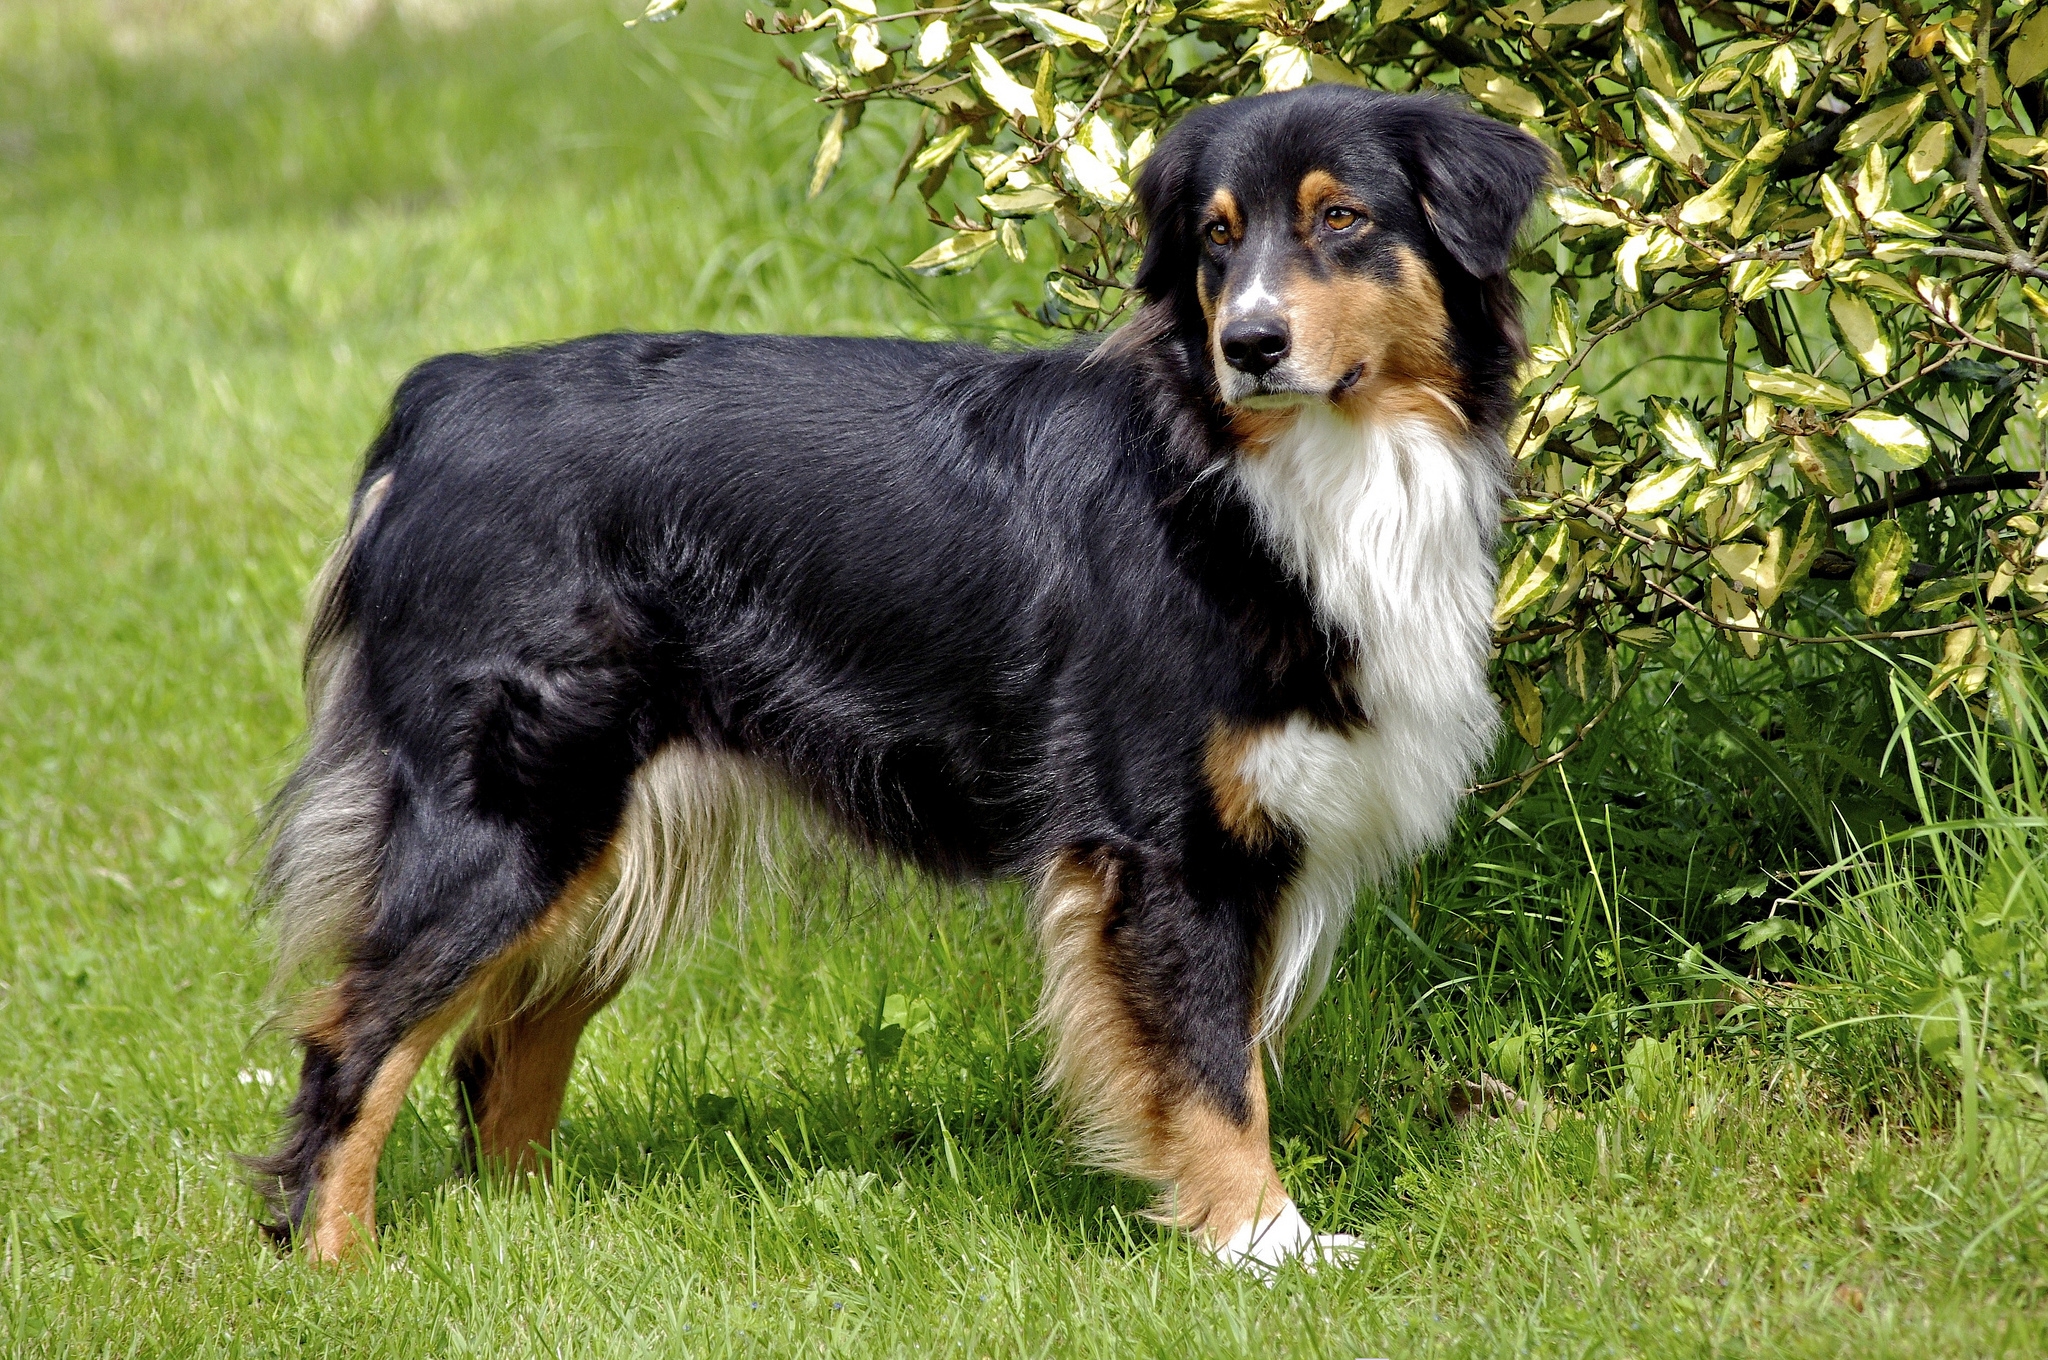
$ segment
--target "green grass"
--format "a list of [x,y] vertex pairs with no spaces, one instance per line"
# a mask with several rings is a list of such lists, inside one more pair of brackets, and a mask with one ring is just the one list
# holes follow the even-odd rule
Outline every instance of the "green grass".
[[[360,1268],[312,1272],[261,1247],[233,1156],[266,1145],[289,1091],[289,1046],[266,1032],[262,935],[243,914],[252,815],[298,737],[296,645],[302,598],[394,380],[425,355],[623,326],[987,335],[1009,332],[1030,271],[1001,265],[912,294],[870,263],[909,258],[935,235],[871,189],[901,148],[871,127],[818,201],[801,194],[819,114],[729,11],[628,33],[615,6],[562,2],[454,33],[385,21],[338,50],[274,27],[241,44],[120,58],[75,7],[24,5],[0,59],[0,1241],[0,1331],[11,1354],[1629,1355],[2036,1355],[2048,1350],[2048,1164],[2037,1129],[2038,997],[2040,790],[1984,755],[2007,818],[1969,863],[1900,846],[1790,906],[1809,935],[1745,953],[1736,934],[1777,892],[1756,875],[1833,857],[1798,808],[1837,802],[1869,829],[1913,802],[1883,748],[1895,723],[1880,673],[1800,656],[1758,682],[1709,649],[1678,648],[1571,770],[1418,870],[1409,896],[1368,903],[1327,1002],[1293,1043],[1275,1102],[1283,1177],[1315,1218],[1368,1240],[1358,1269],[1263,1286],[1218,1270],[1143,1219],[1144,1191],[1075,1166],[1034,1080],[1041,1046],[1025,1027],[1036,985],[1019,896],[848,881],[772,902],[632,988],[591,1030],[549,1181],[527,1192],[451,1178],[453,1111],[437,1081],[422,1081],[383,1164],[384,1236]],[[1910,1023],[1869,1018],[1965,983],[1998,1001],[1996,1038],[1916,1044]],[[1486,1067],[1543,1096],[1537,1118],[1444,1122],[1448,1085]],[[1815,734],[1792,768],[1763,770],[1739,736],[1769,716]],[[886,1062],[862,1036],[892,995],[914,1031]],[[2000,921],[1980,922],[1991,860],[2006,864]],[[1977,1084],[1958,1057],[2006,1074]]]

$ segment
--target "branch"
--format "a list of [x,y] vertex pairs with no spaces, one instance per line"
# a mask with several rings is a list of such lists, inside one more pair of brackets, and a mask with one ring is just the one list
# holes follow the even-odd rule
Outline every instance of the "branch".
[[2012,610],[1994,618],[1988,611],[1983,619],[1973,617],[1946,624],[1921,628],[1819,636],[1803,636],[1765,627],[1728,623],[1715,618],[1710,612],[1654,581],[1647,581],[1651,587],[1670,598],[1684,610],[1697,616],[1717,630],[1734,633],[1748,633],[1800,645],[1837,645],[1847,643],[1893,641],[1944,634],[1990,622],[2012,622],[2034,618],[2048,612],[2048,604],[2027,610]]
[[1968,495],[1988,492],[2035,489],[2042,484],[2044,474],[2037,472],[2008,472],[1933,479],[1908,491],[1897,492],[1886,501],[1865,504],[1830,512],[1829,523],[1836,526],[1885,515],[1895,508],[1955,495]]
[[1970,149],[1966,164],[1965,189],[2008,253],[2024,254],[2002,211],[1995,210],[1982,183],[1982,167],[1988,140],[1988,111],[1990,102],[1989,49],[1992,37],[1991,29],[1996,0],[1982,0],[1979,11],[1973,66],[1976,79],[1975,102],[1972,118]]

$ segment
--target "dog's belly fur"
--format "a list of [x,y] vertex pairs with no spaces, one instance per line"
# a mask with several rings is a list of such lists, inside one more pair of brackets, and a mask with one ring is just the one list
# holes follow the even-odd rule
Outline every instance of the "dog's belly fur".
[[1421,418],[1375,426],[1313,406],[1235,472],[1268,538],[1306,585],[1324,626],[1355,641],[1358,659],[1349,679],[1365,723],[1340,732],[1296,714],[1247,745],[1239,772],[1269,815],[1301,839],[1301,860],[1271,927],[1264,969],[1261,1033],[1269,1036],[1321,990],[1361,880],[1382,879],[1444,834],[1473,773],[1490,750],[1498,721],[1485,676],[1495,572],[1492,544],[1501,490],[1498,455]]

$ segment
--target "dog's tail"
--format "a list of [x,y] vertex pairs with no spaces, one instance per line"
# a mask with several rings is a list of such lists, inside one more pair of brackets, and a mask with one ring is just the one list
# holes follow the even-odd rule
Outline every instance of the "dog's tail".
[[312,591],[303,664],[303,684],[308,716],[308,741],[305,756],[266,806],[262,827],[268,847],[258,878],[255,902],[273,918],[278,954],[271,996],[278,998],[313,965],[368,925],[381,868],[391,803],[391,773],[367,698],[358,627],[359,551],[402,476],[397,464],[434,398],[430,376],[423,369],[402,384],[385,427],[370,447],[345,531],[317,575]]

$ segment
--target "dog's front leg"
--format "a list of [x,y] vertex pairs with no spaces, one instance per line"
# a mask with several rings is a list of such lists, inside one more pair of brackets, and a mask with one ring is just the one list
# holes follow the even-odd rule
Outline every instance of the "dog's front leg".
[[1191,892],[1178,860],[1131,846],[1068,851],[1047,871],[1037,911],[1047,977],[1041,1017],[1053,1040],[1046,1075],[1068,1105],[1091,1161],[1162,1186],[1157,1216],[1187,1230],[1225,1261],[1264,1271],[1288,1259],[1331,1260],[1354,1246],[1351,1238],[1313,1233],[1281,1185],[1271,1159],[1265,1084],[1253,1042],[1258,914]]

